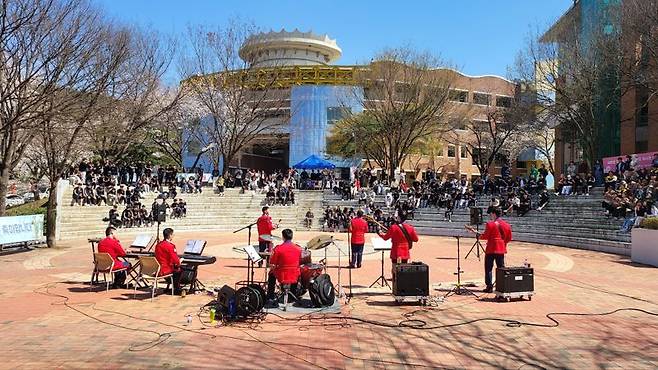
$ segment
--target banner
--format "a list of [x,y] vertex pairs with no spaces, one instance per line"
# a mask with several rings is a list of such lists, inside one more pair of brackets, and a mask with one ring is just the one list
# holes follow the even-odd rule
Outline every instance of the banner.
[[[631,167],[635,170],[646,168],[651,169],[653,160],[655,154],[658,154],[658,152],[647,152],[645,153],[637,153],[631,155]],[[607,174],[609,171],[616,172],[616,168],[617,158],[621,157],[624,162],[626,159],[626,155],[620,155],[622,156],[609,157],[603,158],[602,162],[605,174]]]
[[39,214],[37,215],[18,216],[6,217],[0,217],[0,244],[4,244],[17,243],[35,240],[43,240],[44,238],[43,232],[44,218],[44,214]]

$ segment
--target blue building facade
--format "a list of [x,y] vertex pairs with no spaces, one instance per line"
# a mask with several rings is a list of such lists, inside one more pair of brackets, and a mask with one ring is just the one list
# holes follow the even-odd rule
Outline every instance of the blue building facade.
[[321,85],[304,85],[292,87],[291,92],[291,115],[289,129],[290,135],[288,164],[292,166],[312,155],[317,155],[324,158],[326,154],[326,141],[334,124],[341,119],[350,114],[361,112],[363,108],[360,104],[362,92],[361,87]]

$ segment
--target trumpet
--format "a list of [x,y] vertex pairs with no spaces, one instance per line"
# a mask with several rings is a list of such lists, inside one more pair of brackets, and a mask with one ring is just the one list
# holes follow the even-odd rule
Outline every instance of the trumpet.
[[368,215],[364,215],[364,217],[365,219],[374,223],[381,227],[384,231],[388,231],[388,228],[381,223],[374,219],[372,216]]

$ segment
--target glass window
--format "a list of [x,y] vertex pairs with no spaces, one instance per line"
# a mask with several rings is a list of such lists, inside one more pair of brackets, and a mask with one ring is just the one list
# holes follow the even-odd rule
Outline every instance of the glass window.
[[454,158],[456,155],[456,147],[453,145],[448,145],[448,151],[447,156],[450,158]]
[[462,102],[464,103],[468,102],[468,91],[458,90],[450,90],[449,97],[449,101]]
[[499,107],[504,107],[508,108],[511,107],[512,100],[511,97],[503,96],[497,96],[496,99],[496,106]]
[[351,108],[347,107],[328,107],[327,110],[327,123],[330,124],[334,124],[351,114]]
[[466,146],[464,145],[462,145],[460,149],[460,157],[463,158],[468,158],[468,151]]
[[490,96],[489,94],[479,93],[474,93],[473,96],[473,102],[474,104],[485,105],[489,105],[490,103]]
[[637,141],[635,144],[635,152],[640,153],[647,152],[648,150],[648,141]]

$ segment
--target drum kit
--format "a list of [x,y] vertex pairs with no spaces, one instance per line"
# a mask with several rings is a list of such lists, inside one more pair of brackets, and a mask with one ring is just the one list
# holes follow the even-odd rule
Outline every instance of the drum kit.
[[[302,249],[300,263],[300,279],[297,292],[292,292],[299,298],[308,290],[314,279],[323,274],[327,267],[327,247],[334,245],[336,241],[341,241],[329,235],[318,235],[307,242],[304,247],[300,246]],[[323,260],[319,261],[321,263],[313,263],[311,251],[318,250],[324,249],[325,255]],[[259,239],[274,243],[281,241],[281,238],[273,235],[259,235]],[[340,271],[341,267],[340,258],[340,248],[339,248],[338,281],[337,288],[341,297],[342,291],[340,284]],[[261,256],[269,257],[272,253],[261,253]]]

